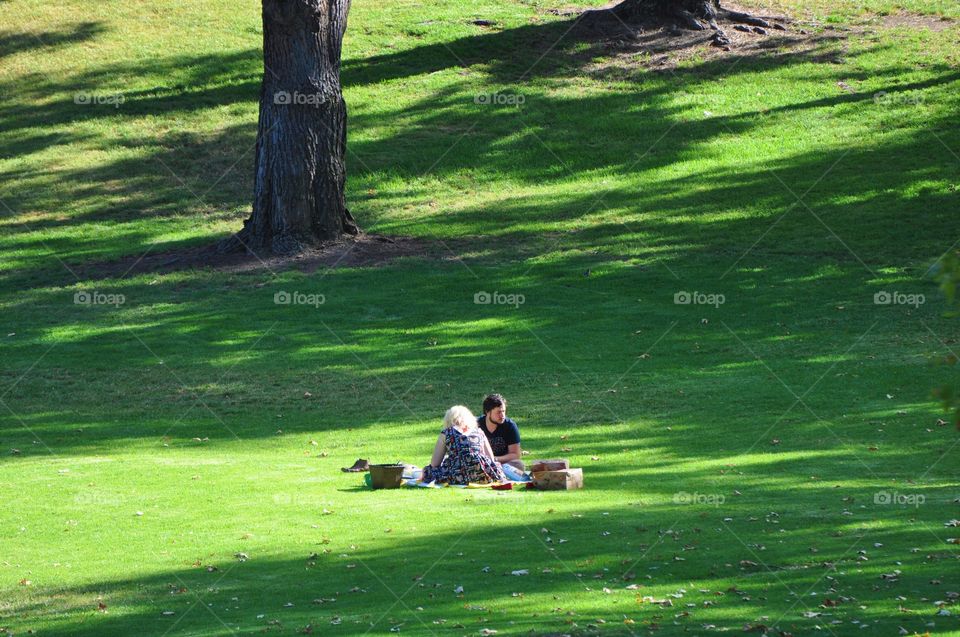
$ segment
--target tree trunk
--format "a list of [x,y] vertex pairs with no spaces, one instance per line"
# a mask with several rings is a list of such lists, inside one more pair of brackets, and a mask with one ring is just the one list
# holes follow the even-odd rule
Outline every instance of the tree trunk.
[[255,151],[255,177],[253,209],[241,232],[221,242],[222,251],[242,250],[288,254],[297,252],[309,246],[360,232],[345,204],[346,107],[340,85],[341,48],[350,0],[262,0],[264,71],[260,93],[258,130]]
[[764,28],[782,28],[763,19],[745,13],[729,10],[721,6],[720,0],[624,0],[609,9],[591,10],[585,17],[588,22],[616,18],[623,22],[634,20],[654,20],[664,22],[672,22],[686,28],[698,30],[714,29],[714,43],[720,45],[729,44],[729,40],[717,22],[721,20],[752,25],[758,33],[765,33]]
[[689,16],[715,20],[720,9],[719,0],[624,0],[610,10],[622,18],[635,17],[683,18],[685,14]]

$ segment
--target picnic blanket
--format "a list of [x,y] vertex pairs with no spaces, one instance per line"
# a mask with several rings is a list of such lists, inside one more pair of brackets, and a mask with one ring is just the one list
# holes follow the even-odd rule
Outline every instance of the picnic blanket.
[[501,465],[508,480],[506,482],[479,484],[480,483],[472,483],[465,485],[460,485],[438,484],[434,481],[427,483],[421,482],[422,473],[422,469],[418,468],[412,468],[408,465],[403,473],[401,485],[405,487],[424,488],[443,488],[447,487],[454,488],[494,488],[501,485],[517,483],[526,483],[532,480],[531,476],[507,464]]

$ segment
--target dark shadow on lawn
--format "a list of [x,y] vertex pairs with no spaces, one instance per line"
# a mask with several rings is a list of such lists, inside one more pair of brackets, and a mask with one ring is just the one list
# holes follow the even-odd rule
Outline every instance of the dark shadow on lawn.
[[[901,625],[921,632],[929,617],[897,611],[893,599],[907,589],[912,596],[934,599],[942,588],[929,580],[946,575],[953,561],[911,510],[877,511],[889,519],[883,528],[868,528],[864,514],[852,520],[833,512],[815,520],[800,518],[784,507],[771,514],[769,507],[728,504],[723,511],[711,506],[625,507],[606,514],[585,504],[581,517],[544,514],[526,524],[510,520],[516,516],[531,517],[524,507],[546,508],[546,499],[461,492],[448,498],[446,493],[390,494],[378,491],[359,498],[358,506],[375,506],[385,500],[423,506],[430,516],[441,514],[431,499],[473,521],[473,527],[423,534],[397,528],[375,545],[352,546],[344,537],[320,544],[325,525],[321,525],[315,546],[294,559],[259,555],[238,537],[234,550],[251,554],[241,563],[230,554],[189,553],[189,540],[169,551],[172,568],[149,576],[68,588],[35,582],[33,595],[43,602],[19,600],[11,606],[18,618],[12,626],[26,631],[33,621],[51,621],[54,631],[76,635],[133,634],[185,634],[281,630],[356,635],[394,631],[433,634],[488,628],[521,634],[596,634],[596,620],[622,627],[625,616],[640,626],[662,622],[697,631],[705,622],[739,632],[750,621],[799,634],[811,633],[824,618],[802,616],[809,610],[831,618],[875,622],[877,631],[891,632]],[[639,602],[642,596],[670,600],[669,606]],[[903,574],[891,582],[880,575],[895,569]],[[826,597],[836,600],[836,607],[820,608]],[[602,634],[635,634],[630,627]],[[527,569],[529,576],[510,576],[515,569]],[[875,541],[890,548],[882,552],[872,548]],[[283,506],[276,515],[290,519]],[[872,557],[864,564],[857,551]],[[721,553],[731,562],[716,562]]]
[[[430,269],[322,270],[313,278],[288,273],[222,278],[92,279],[127,296],[131,313],[71,305],[72,290],[41,289],[74,282],[53,261],[5,275],[4,288],[20,292],[3,310],[17,316],[19,338],[4,343],[4,399],[2,438],[3,463],[30,461],[44,453],[35,436],[61,454],[109,453],[123,443],[169,435],[177,448],[199,434],[229,445],[228,425],[246,442],[265,440],[281,427],[270,417],[282,410],[287,435],[416,423],[456,402],[476,401],[495,384],[507,387],[532,448],[543,455],[571,455],[587,467],[591,490],[665,494],[729,481],[716,465],[689,469],[694,459],[715,462],[749,451],[757,439],[766,451],[737,481],[766,489],[724,509],[678,511],[683,533],[665,535],[674,505],[622,517],[609,545],[594,526],[546,517],[530,527],[510,522],[506,499],[491,498],[491,527],[505,537],[527,537],[499,552],[489,548],[489,527],[398,539],[355,551],[357,569],[345,568],[351,558],[254,559],[234,564],[230,555],[218,555],[214,573],[186,562],[156,576],[59,591],[88,597],[62,625],[71,634],[181,630],[223,630],[223,624],[200,608],[209,592],[222,610],[240,596],[244,623],[262,612],[296,628],[343,618],[338,631],[356,635],[397,622],[423,629],[414,611],[388,600],[373,609],[352,586],[378,591],[385,581],[414,584],[407,607],[424,606],[426,627],[472,603],[524,613],[512,594],[598,594],[604,584],[615,586],[633,615],[638,607],[623,578],[638,558],[657,584],[672,588],[730,574],[752,602],[728,591],[750,621],[767,612],[766,598],[781,578],[803,594],[830,564],[855,567],[851,536],[828,539],[830,530],[850,530],[840,502],[824,519],[796,521],[785,534],[754,532],[747,516],[765,514],[780,501],[820,503],[823,493],[802,494],[788,482],[808,479],[810,466],[835,479],[882,465],[902,467],[903,478],[932,463],[929,443],[855,455],[838,454],[833,425],[847,443],[894,419],[874,381],[914,390],[925,372],[895,355],[900,334],[916,335],[918,319],[936,327],[936,309],[883,315],[882,335],[853,348],[877,318],[869,269],[908,266],[928,258],[958,233],[950,197],[928,193],[929,215],[906,221],[898,214],[911,188],[943,173],[946,155],[928,152],[936,139],[920,134],[784,159],[781,163],[663,182],[662,191],[580,193],[546,206],[517,199],[492,212],[476,208],[444,217],[450,227],[477,228],[476,215],[488,212],[487,239],[482,258]],[[456,93],[397,111],[417,124],[391,138],[354,143],[356,181],[392,166],[406,178],[426,169],[424,149],[443,150],[466,132],[465,144],[435,169],[440,176],[486,167],[528,184],[599,169],[619,180],[691,157],[718,136],[757,134],[769,113],[747,113],[694,121],[671,101],[677,91],[695,92],[706,78],[811,61],[807,55],[706,62],[632,94],[531,102],[524,110],[490,109],[458,114]],[[188,191],[225,169],[253,144],[253,122],[204,138],[185,132],[143,158],[49,175],[20,168],[8,174],[31,187],[17,192],[18,210],[55,210],[58,202],[43,189],[59,181],[90,206],[78,217],[7,223],[16,229],[68,230],[64,238],[10,240],[6,248],[50,249],[75,264],[146,250],[155,238],[134,224],[121,245],[102,246],[96,236],[78,237],[89,222],[131,224],[146,215],[233,216],[249,197],[249,162],[241,162],[202,204]],[[129,98],[130,109],[108,115],[59,103],[31,111],[23,104],[1,114],[5,121],[27,126],[185,111],[255,98],[258,79],[254,53],[157,61],[148,72],[178,79]],[[940,572],[905,547],[940,550],[898,510],[898,524],[863,538],[905,548],[862,567],[877,587],[857,601],[878,606],[898,594],[879,574],[903,560],[905,586],[935,598],[930,579]],[[432,45],[347,65],[344,80],[361,84],[447,67],[450,55]],[[468,61],[513,44],[519,59],[546,53],[562,24],[454,43]],[[771,569],[715,563],[697,538],[718,528],[721,542],[743,541],[740,559],[758,562],[750,544],[765,543]],[[677,307],[669,296],[681,288],[722,290],[730,300],[704,324],[704,308]],[[524,289],[529,301],[515,316],[473,304],[474,293]],[[663,453],[636,471],[604,463],[605,458],[644,444]],[[565,126],[595,126],[598,143],[623,144],[616,160],[583,148]],[[327,294],[324,309],[276,306],[273,294],[288,289]],[[561,52],[537,68],[537,75],[581,73],[583,58]],[[753,219],[722,214],[758,197],[784,217]],[[871,104],[855,94],[784,106],[779,111]],[[591,229],[547,235],[531,220],[538,216],[561,222],[583,219]],[[579,432],[646,418],[676,433],[638,427],[597,436]],[[446,547],[481,547],[442,563],[443,575],[418,580]],[[794,199],[836,164],[836,172],[804,199],[825,221],[822,225]],[[934,67],[915,90],[957,81],[956,71]],[[138,606],[132,614],[96,614],[96,594],[113,603]],[[535,253],[565,251],[550,263],[515,259],[519,243]],[[570,538],[565,554],[541,543],[540,527]],[[800,394],[815,414],[797,404],[775,432],[779,447],[763,436]],[[639,213],[627,226],[590,216],[624,209]],[[698,607],[691,624],[730,622],[718,611]],[[669,622],[680,608],[637,612],[637,619]],[[947,142],[960,141],[947,118],[929,124]],[[690,264],[715,264],[713,278],[686,278]],[[799,605],[786,626],[803,634],[818,620],[799,617]],[[531,132],[503,143],[522,119],[550,148],[548,153]],[[59,142],[37,133],[27,140],[32,153]],[[356,492],[358,510],[391,496]],[[495,361],[504,372],[479,380],[477,368]],[[906,618],[884,610],[879,618],[891,631]],[[534,574],[525,580],[501,575],[515,564]],[[541,621],[559,633],[572,630],[559,616]],[[54,612],[26,602],[16,608],[19,615]],[[78,77],[78,88],[106,76],[103,69]],[[49,336],[59,340],[42,362],[34,364]],[[495,76],[513,79],[518,63],[507,62]],[[402,230],[370,213],[368,226]],[[666,133],[673,140],[665,148],[643,153]],[[311,600],[337,593],[338,602],[312,607]],[[725,516],[735,517],[736,537],[724,534]],[[628,136],[615,126],[627,117],[636,124]],[[352,193],[362,219],[367,195]],[[374,117],[359,114],[354,126],[373,126]],[[827,375],[828,386],[807,397],[806,392]],[[701,226],[683,217],[716,215]],[[451,592],[458,583],[469,590],[464,600]],[[584,111],[609,114],[585,123]],[[848,412],[863,422],[841,427]],[[75,335],[93,323],[101,332]],[[910,240],[897,244],[909,222]],[[717,414],[715,404],[739,409]]]
[[[930,194],[930,213],[916,221],[917,240],[907,243],[890,242],[901,222],[902,192],[948,168],[949,156],[924,152],[939,137],[947,143],[954,140],[946,122],[931,121],[932,132],[899,139],[891,143],[855,146],[791,157],[782,162],[724,174],[708,174],[663,181],[656,191],[640,192],[623,187],[568,196],[546,210],[542,202],[504,201],[495,210],[469,209],[443,214],[442,239],[423,253],[459,253],[455,232],[469,244],[483,241],[472,236],[479,216],[487,217],[501,253],[485,256],[501,263],[555,247],[602,250],[609,256],[652,257],[673,268],[698,255],[741,254],[749,248],[744,238],[755,237],[788,246],[784,231],[807,243],[813,234],[822,234],[804,252],[873,264],[934,258],[919,246],[936,243],[951,225],[949,197]],[[697,91],[698,81],[685,88],[663,84],[644,92],[645,110],[633,114],[634,95],[613,95],[574,100],[556,99],[529,112],[480,108],[474,113],[455,112],[458,97],[431,98],[408,110],[418,113],[419,126],[384,140],[352,144],[354,165],[366,166],[355,178],[354,210],[367,226],[386,234],[404,235],[406,226],[363,212],[367,207],[381,208],[391,195],[409,201],[411,193],[384,194],[362,189],[369,175],[385,170],[413,177],[429,168],[433,159],[464,135],[463,151],[446,158],[433,174],[484,171],[511,174],[530,183],[572,178],[586,171],[610,170],[624,178],[690,159],[700,145],[720,136],[747,135],[777,113],[746,113],[694,121],[669,102],[674,91]],[[69,235],[32,240],[14,238],[16,247],[62,253],[70,266],[93,278],[142,271],[188,256],[171,251],[196,246],[196,240],[158,244],[134,227],[162,216],[175,224],[186,215],[203,218],[209,223],[239,218],[235,210],[245,207],[252,185],[246,159],[254,144],[253,131],[237,126],[207,140],[187,132],[176,135],[147,162],[132,158],[93,168],[32,175],[17,170],[18,191],[10,201],[21,210],[55,209],[58,203],[48,195],[52,187],[71,183],[74,199],[90,201],[88,214],[7,222],[11,228],[29,232],[70,228],[98,221],[132,226],[123,246],[106,247],[94,236],[82,239]],[[782,210],[786,221],[742,217],[708,224],[684,222],[685,218],[724,214],[758,198],[767,199],[770,210]],[[584,111],[601,114],[586,125],[597,134],[626,125],[630,131],[600,148],[584,147],[575,141]],[[850,107],[881,108],[870,97],[851,95],[780,108],[776,112],[796,109]],[[539,226],[546,220],[560,224],[581,219],[592,227],[582,232],[545,235]],[[112,266],[85,267],[69,254],[129,254]],[[904,86],[890,85],[890,91],[922,89],[957,81],[956,72]],[[593,220],[610,210],[631,211],[638,221],[604,225]],[[72,275],[49,260],[52,280],[70,284]],[[799,205],[797,198],[823,176],[827,179]],[[871,217],[866,236],[858,238],[864,215]],[[611,163],[610,146],[623,147],[616,163]],[[23,284],[15,271],[6,275],[9,285]],[[355,118],[357,127],[374,124],[362,115]],[[137,261],[145,251],[164,256]],[[411,223],[422,229],[428,221],[419,219]],[[768,236],[763,230],[775,226],[777,231]],[[198,175],[195,162],[205,165]]]
[[[638,76],[638,93],[605,95],[582,99],[532,97],[522,110],[476,105],[472,112],[463,112],[462,101],[470,97],[470,79],[455,93],[432,95],[395,115],[416,123],[389,138],[350,144],[353,190],[348,196],[359,219],[378,232],[381,219],[364,211],[370,199],[382,207],[384,195],[372,194],[365,176],[385,171],[409,178],[424,174],[447,175],[466,170],[496,171],[530,183],[567,178],[585,171],[610,170],[622,176],[670,165],[719,136],[748,133],[763,123],[760,115],[719,116],[713,122],[690,118],[689,110],[674,103],[678,95],[696,96],[711,79],[808,63],[836,47],[829,38],[805,48],[772,54],[763,50],[751,50],[673,70],[652,81]],[[234,218],[238,226],[249,204],[255,120],[247,126],[234,126],[209,137],[186,132],[169,135],[145,158],[139,155],[99,166],[48,173],[19,168],[4,175],[15,186],[5,195],[15,213],[57,209],[60,204],[51,191],[67,187],[71,201],[88,201],[87,211],[64,219],[53,215],[10,224],[17,229],[31,231],[74,228],[93,222],[132,224],[159,217],[203,217],[208,223]],[[119,62],[75,76],[69,86],[42,79],[27,86],[9,84],[1,89],[18,91],[18,100],[0,112],[0,120],[12,130],[96,120],[175,114],[257,99],[260,51],[253,49],[224,55],[182,56],[135,66]],[[492,63],[497,81],[506,81],[513,68],[499,63],[519,64],[542,57],[530,79],[591,73],[594,53],[552,46],[556,42],[590,42],[597,37],[571,28],[572,20],[476,35],[450,44],[433,44],[344,64],[344,83],[348,86],[427,72],[451,63],[449,47],[477,63]],[[132,231],[124,236],[124,245],[100,250],[96,238],[69,237],[17,242],[18,246],[57,254],[73,264],[72,251],[86,261],[98,253],[109,260],[125,252],[135,261],[143,251],[162,252],[194,246],[197,239],[156,245],[145,234]],[[118,91],[126,98],[121,108],[76,105],[69,97],[77,90],[109,91],[110,78],[132,75],[157,78],[157,88],[136,92]],[[51,144],[73,142],[88,144],[92,141],[46,134],[0,142],[0,154],[35,152]],[[956,81],[956,71],[931,66],[932,77],[907,86],[889,86],[888,91],[917,90]],[[579,201],[571,198],[538,215],[560,220],[583,212]],[[855,95],[815,101],[798,108],[832,107],[870,99]],[[384,116],[353,115],[351,126],[357,131],[377,124]],[[579,140],[586,130],[603,142],[600,148],[585,147]],[[38,107],[35,102],[54,93],[65,98]],[[820,175],[830,156],[804,170]],[[889,68],[868,73],[896,75],[905,69]],[[845,71],[842,77],[849,81],[868,76]],[[46,258],[47,272],[60,268],[55,261]],[[715,176],[704,176],[704,182],[724,186]],[[770,183],[769,175],[760,174],[759,185]],[[517,233],[516,242],[536,238]],[[142,142],[119,141],[133,149]],[[115,147],[117,143],[104,140],[102,148]],[[782,208],[790,204],[790,195],[784,194]],[[457,153],[445,155],[452,145],[458,145]],[[652,201],[647,209],[654,210],[662,202]],[[623,148],[612,157],[610,148]]]
[[[864,450],[881,426],[922,428],[934,420],[926,409],[900,416],[882,391],[904,392],[906,400],[922,404],[938,372],[920,360],[897,355],[898,334],[916,334],[920,321],[945,337],[957,334],[932,303],[912,311],[878,311],[861,272],[849,267],[810,278],[792,258],[700,288],[724,292],[728,301],[718,309],[673,304],[673,290],[685,285],[660,266],[607,268],[606,259],[546,266],[522,278],[507,269],[479,270],[480,281],[455,262],[426,275],[420,267],[340,270],[325,275],[215,278],[216,298],[189,278],[178,282],[141,280],[99,289],[101,293],[122,292],[128,301],[120,308],[74,305],[71,290],[34,293],[10,311],[22,321],[18,336],[5,342],[4,401],[18,416],[6,414],[0,449],[19,448],[21,456],[0,455],[0,461],[14,463],[49,454],[44,444],[61,456],[117,453],[131,443],[194,447],[193,438],[210,438],[210,448],[270,440],[281,428],[286,436],[363,436],[363,432],[438,420],[448,406],[464,402],[479,412],[480,397],[497,388],[508,393],[532,454],[572,456],[595,472],[592,488],[618,490],[621,482],[604,464],[624,450],[664,449],[663,471],[669,473],[700,457],[718,461],[750,452],[780,456],[795,476],[807,476],[806,459],[788,454],[809,452],[821,469],[841,477],[851,464],[889,476],[908,476],[933,463],[937,437],[873,454]],[[482,289],[523,290],[527,303],[516,309],[474,305],[474,293]],[[275,293],[295,290],[326,295],[323,306],[276,305]],[[38,342],[49,329],[66,334],[36,366]],[[100,326],[98,333],[72,334],[89,323]],[[426,457],[434,427],[422,430]],[[828,452],[840,448],[861,450],[833,458]],[[926,347],[931,356],[943,348],[933,341]],[[606,425],[613,429],[593,436],[586,433]],[[590,266],[601,268],[587,278],[582,273]],[[495,373],[478,373],[495,361]]]
[[88,21],[75,24],[61,31],[32,32],[0,31],[0,59],[23,52],[45,53],[52,49],[60,48],[94,39],[108,31],[104,23]]
[[[600,425],[654,415],[660,423],[681,418],[716,439],[716,458],[744,452],[770,425],[768,413],[781,414],[824,373],[857,373],[865,352],[854,350],[835,370],[828,357],[854,345],[876,319],[874,282],[881,267],[916,267],[959,233],[951,195],[927,193],[928,214],[910,220],[910,240],[901,242],[908,193],[951,168],[947,154],[929,152],[938,134],[947,143],[960,142],[947,118],[929,121],[931,131],[786,158],[779,163],[662,181],[652,193],[619,186],[603,193],[578,193],[547,204],[510,199],[493,211],[478,207],[444,215],[442,226],[462,233],[480,254],[412,277],[403,266],[383,271],[321,269],[313,278],[263,272],[217,281],[217,299],[209,298],[202,270],[181,280],[117,280],[90,275],[103,291],[120,291],[151,318],[72,304],[73,290],[43,289],[21,294],[4,307],[18,318],[19,339],[5,343],[5,380],[15,386],[6,400],[18,417],[5,413],[4,445],[43,454],[30,431],[62,454],[109,451],[119,441],[170,434],[180,444],[199,434],[232,441],[225,423],[246,441],[274,436],[279,425],[265,415],[285,411],[284,430],[293,433],[418,421],[404,401],[433,414],[493,389],[470,370],[495,356],[506,371],[495,382],[513,388],[519,403],[544,405],[526,424],[543,433],[560,424]],[[478,126],[434,172],[445,176],[487,168],[530,184],[605,169],[617,180],[695,157],[701,145],[722,136],[757,134],[771,114],[746,113],[694,120],[671,101],[677,92],[696,93],[706,78],[807,62],[807,54],[743,59],[732,72],[728,61],[712,60],[640,89],[639,94],[533,100],[524,111],[491,108],[459,113],[457,92],[427,98],[396,115],[415,118],[416,125],[386,139],[358,142],[351,147],[367,167],[353,178],[359,182],[390,167],[405,178],[415,177],[459,136]],[[135,221],[154,217],[229,218],[247,200],[250,184],[243,153],[253,144],[253,122],[205,138],[186,132],[169,138],[170,145],[140,158],[52,174],[15,172],[26,186],[18,200],[25,210],[56,210],[45,186],[66,182],[90,210],[74,219],[12,221],[14,229],[69,230],[58,238],[10,240],[6,247],[54,251],[74,265],[152,248],[154,237]],[[796,450],[821,451],[834,443],[820,419],[835,425],[848,409],[879,414],[875,386],[841,380],[832,392],[808,400],[816,415],[800,410],[783,422],[795,426]],[[254,59],[246,54],[157,61],[149,72],[162,76],[183,65],[213,103],[255,93]],[[464,323],[507,316],[475,306],[472,295],[489,290],[523,290],[529,299],[514,327],[477,325],[467,338],[437,312]],[[49,258],[50,265],[5,274],[6,289],[29,290],[76,282]],[[703,327],[701,309],[675,306],[671,294],[682,289],[722,291],[730,301]],[[191,94],[175,87],[138,97],[133,113],[197,109]],[[274,294],[287,289],[327,294],[323,312],[274,305]],[[810,108],[879,106],[865,96],[846,95],[780,107],[780,112]],[[88,223],[130,224],[122,245],[103,246],[97,235],[77,236]],[[916,331],[918,318],[936,326],[932,303],[913,314],[883,315],[884,327]],[[101,333],[66,338],[34,369],[44,336],[94,324]],[[891,359],[877,364],[892,384],[913,387],[922,372]],[[958,81],[956,71],[934,67],[929,78],[893,90],[928,88]],[[616,158],[579,144],[575,126],[589,127],[601,144],[620,145]],[[759,200],[780,216],[755,219],[731,214],[740,204]],[[899,449],[902,467],[929,465],[929,448]],[[743,412],[718,416],[703,409],[744,393]],[[562,53],[538,72],[577,73],[576,59]],[[632,389],[654,387],[642,397],[610,405],[619,380]],[[70,121],[71,108],[58,104],[26,121]],[[681,459],[704,454],[681,437],[663,441]],[[355,211],[378,197],[400,200],[410,193],[354,193]],[[543,233],[543,218],[560,224],[582,220],[586,230]],[[638,359],[674,321],[681,327],[655,350],[650,361]],[[230,165],[239,162],[217,188],[192,191]],[[403,235],[403,227],[369,214],[365,224]],[[615,452],[620,440],[596,440],[587,454]],[[770,371],[753,358],[751,348],[766,360],[791,361]],[[720,432],[740,429],[745,439],[728,446]],[[603,220],[602,214],[636,211],[625,223]],[[599,488],[617,488],[615,477],[599,469]],[[113,420],[85,411],[106,402]],[[353,118],[359,129],[375,125],[372,115]],[[569,416],[573,400],[585,401],[584,412]],[[857,311],[854,318],[840,318],[838,305]],[[485,235],[470,237],[483,214]],[[371,395],[385,415],[371,414]],[[560,451],[542,438],[540,451]],[[648,151],[665,134],[670,143]],[[525,53],[541,52],[534,38]],[[602,114],[584,122],[585,111]]]

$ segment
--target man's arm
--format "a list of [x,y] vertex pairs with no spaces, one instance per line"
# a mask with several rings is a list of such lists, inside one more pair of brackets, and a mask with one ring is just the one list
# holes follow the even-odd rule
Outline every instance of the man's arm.
[[495,458],[497,461],[502,463],[520,459],[522,454],[520,442],[515,444],[508,445],[508,453]]

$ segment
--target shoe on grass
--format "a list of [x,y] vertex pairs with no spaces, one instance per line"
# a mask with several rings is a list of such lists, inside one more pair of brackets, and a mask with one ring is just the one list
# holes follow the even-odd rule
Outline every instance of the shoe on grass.
[[368,460],[364,459],[357,459],[353,465],[349,468],[345,467],[341,468],[341,471],[346,472],[364,472],[369,471],[369,464]]

